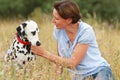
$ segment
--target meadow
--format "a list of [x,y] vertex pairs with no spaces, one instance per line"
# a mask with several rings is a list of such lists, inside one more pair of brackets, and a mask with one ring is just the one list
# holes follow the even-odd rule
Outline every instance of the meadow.
[[[24,21],[26,20],[22,19],[1,19],[0,22],[0,80],[54,80],[55,76],[56,78],[54,71],[55,73],[55,65],[51,62],[39,56],[37,56],[37,59],[34,66],[29,66],[28,65],[29,69],[24,69],[18,72],[17,73],[12,64],[8,64],[6,65],[3,58],[9,48],[9,47],[12,42],[16,32],[16,28]],[[115,78],[115,80],[120,80],[120,70],[119,68],[120,64],[119,60],[120,62],[120,31],[116,29],[112,30],[114,29],[107,28],[110,26],[105,22],[104,22],[97,20],[94,18],[88,18],[90,19],[85,19],[83,20],[93,26],[96,36],[98,44],[100,48],[102,55],[110,64],[114,74]],[[34,20],[37,22],[40,29],[40,33],[39,35],[42,45],[45,49],[49,51],[53,54],[57,55],[56,46],[56,42],[53,36],[53,25],[51,21],[52,19],[51,17],[43,16],[40,18],[42,16],[36,16],[38,17],[34,17],[28,18]],[[70,80],[70,77],[68,72],[66,68],[64,68],[64,70],[63,74],[59,77],[57,77],[57,80]],[[116,23],[116,27],[120,26],[120,24],[118,23]]]

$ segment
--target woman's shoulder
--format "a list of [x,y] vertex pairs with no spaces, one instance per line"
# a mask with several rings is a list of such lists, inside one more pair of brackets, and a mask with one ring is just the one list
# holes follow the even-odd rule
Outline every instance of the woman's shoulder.
[[93,33],[94,32],[92,26],[82,21],[80,21],[79,28],[79,33],[82,34],[86,32],[88,33],[88,34],[92,32]]
[[81,21],[80,22],[79,27],[81,28],[79,29],[84,29],[84,30],[88,29],[92,29],[92,26],[85,22]]

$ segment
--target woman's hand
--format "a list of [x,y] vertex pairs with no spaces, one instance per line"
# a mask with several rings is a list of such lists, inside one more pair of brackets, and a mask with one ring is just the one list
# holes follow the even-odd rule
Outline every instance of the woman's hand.
[[32,52],[37,55],[42,56],[44,55],[45,51],[41,46],[35,46],[31,45],[31,52]]
[[63,71],[63,66],[59,65],[56,64],[56,72],[55,70],[56,75],[61,75]]

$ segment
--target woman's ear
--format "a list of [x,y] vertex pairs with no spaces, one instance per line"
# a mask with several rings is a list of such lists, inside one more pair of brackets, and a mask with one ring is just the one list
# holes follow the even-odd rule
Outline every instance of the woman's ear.
[[68,24],[72,23],[72,18],[68,18],[67,21]]

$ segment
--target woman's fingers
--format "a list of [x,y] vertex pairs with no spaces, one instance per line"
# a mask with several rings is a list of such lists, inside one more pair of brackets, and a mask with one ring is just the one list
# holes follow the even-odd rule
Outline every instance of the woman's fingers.
[[32,44],[31,48],[31,52],[35,53],[33,54],[38,54],[39,49],[37,47],[39,46],[33,46]]
[[32,44],[31,48],[31,52],[32,52],[37,55],[41,55],[44,54],[44,49],[40,46],[33,46]]

